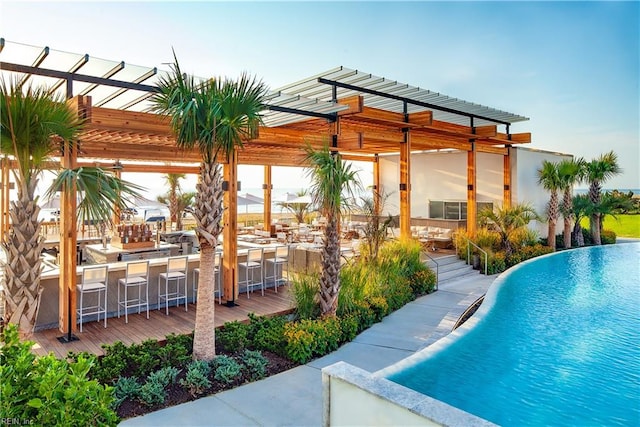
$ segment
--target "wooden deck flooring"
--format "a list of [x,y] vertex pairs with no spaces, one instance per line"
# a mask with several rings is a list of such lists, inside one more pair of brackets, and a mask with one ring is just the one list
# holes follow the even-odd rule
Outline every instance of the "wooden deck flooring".
[[[38,355],[45,355],[51,352],[57,357],[62,358],[66,357],[69,351],[78,352],[85,351],[98,355],[103,355],[102,345],[114,343],[120,341],[127,345],[135,343],[140,343],[148,339],[162,340],[171,333],[178,334],[191,333],[194,329],[197,304],[189,304],[186,313],[183,306],[179,307],[170,307],[168,317],[163,310],[150,310],[148,320],[145,313],[129,315],[129,323],[125,323],[125,316],[109,318],[105,329],[103,322],[92,321],[84,324],[82,333],[78,332],[74,335],[80,339],[69,343],[62,343],[57,339],[62,335],[57,328],[36,332],[30,339],[36,343],[33,347],[33,352]],[[261,296],[260,291],[254,291],[248,300],[246,293],[240,295],[237,301],[239,305],[233,308],[216,304],[215,309],[215,323],[217,328],[230,321],[247,321],[249,312],[258,315],[273,315],[284,314],[292,312],[295,305],[289,291],[289,286],[280,286],[277,293],[272,289],[265,290],[265,295]]]

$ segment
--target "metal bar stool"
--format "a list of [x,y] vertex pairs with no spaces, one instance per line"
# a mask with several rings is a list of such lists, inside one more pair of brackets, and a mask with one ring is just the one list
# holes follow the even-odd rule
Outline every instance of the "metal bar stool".
[[[283,276],[283,266],[288,265],[289,257],[289,245],[280,245],[275,248],[274,258],[270,259],[265,259],[266,266],[265,271],[265,281],[270,284],[273,281],[276,293],[279,284],[288,284],[288,279]],[[272,275],[268,275],[270,270],[269,266],[271,266]]]
[[[168,306],[170,301],[175,301],[178,306],[183,299],[186,311],[188,311],[187,290],[187,276],[188,256],[168,257],[166,272],[160,273],[158,279],[158,310],[160,309],[163,299],[165,303],[166,316],[169,314]],[[161,282],[164,281],[164,293],[161,289]],[[182,281],[183,290],[179,287]],[[175,283],[175,288],[169,287]]]
[[[79,296],[79,305],[77,309],[77,314],[79,318],[80,328],[81,333],[83,330],[83,316],[97,315],[97,321],[100,322],[100,315],[104,314],[104,327],[107,328],[107,294],[108,272],[108,265],[99,265],[97,266],[85,267],[82,272],[82,279],[81,283],[76,285]],[[89,300],[89,305],[85,307],[86,298]]]
[[[118,319],[120,316],[120,308],[124,308],[125,319],[125,323],[128,323],[128,309],[137,307],[140,315],[142,306],[146,308],[147,316],[147,320],[149,317],[148,290],[149,264],[149,260],[141,260],[126,263],[126,273],[124,278],[118,280]],[[129,289],[137,289],[137,298],[129,298]],[[121,298],[121,287],[124,292],[124,298]]]
[[[264,259],[263,255],[264,255],[262,248],[252,248],[247,251],[246,261],[238,263],[239,267],[245,268],[245,280],[238,285],[243,285],[246,287],[247,297],[250,298],[249,293],[252,288],[259,286],[261,289],[262,295],[264,295],[264,278],[263,280],[264,270],[263,265]],[[256,271],[259,271],[259,279],[255,278]]]

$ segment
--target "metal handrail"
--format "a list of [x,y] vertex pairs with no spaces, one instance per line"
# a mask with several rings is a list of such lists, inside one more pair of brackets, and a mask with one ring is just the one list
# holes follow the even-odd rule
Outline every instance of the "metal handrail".
[[485,260],[485,275],[487,275],[488,269],[488,253],[481,248],[473,242],[468,238],[465,237],[467,241],[467,258],[466,260],[468,265],[470,262],[470,246],[472,245],[484,254]]
[[435,290],[438,290],[439,278],[439,263],[425,251],[422,252],[436,265],[436,283]]

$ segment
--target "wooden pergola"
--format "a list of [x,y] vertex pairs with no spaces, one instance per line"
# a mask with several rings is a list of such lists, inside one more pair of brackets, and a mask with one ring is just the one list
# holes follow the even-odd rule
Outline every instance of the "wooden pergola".
[[[421,151],[449,149],[467,151],[467,229],[474,234],[476,226],[476,153],[495,153],[504,157],[503,204],[511,203],[509,146],[531,142],[531,133],[510,133],[510,125],[527,118],[456,99],[354,70],[339,67],[320,75],[295,83],[270,94],[264,114],[264,126],[260,127],[256,138],[245,142],[244,147],[223,161],[223,172],[226,183],[223,243],[224,294],[231,306],[237,297],[237,165],[247,164],[264,166],[264,224],[271,224],[271,170],[273,166],[304,166],[306,144],[317,147],[327,144],[348,160],[373,162],[374,188],[381,188],[378,160],[380,155],[395,154],[400,158],[399,187],[401,236],[410,237],[411,153]],[[166,117],[141,111],[132,111],[130,107],[141,104],[129,102],[124,108],[107,108],[108,101],[96,101],[92,96],[74,91],[74,84],[94,84],[111,88],[113,93],[136,92],[139,99],[144,100],[156,90],[155,86],[132,82],[44,68],[39,66],[0,62],[0,70],[23,76],[40,76],[64,82],[69,102],[85,122],[84,130],[72,150],[60,159],[63,167],[75,167],[83,164],[110,167],[118,160],[126,172],[199,173],[200,154],[196,151],[184,151],[177,148]],[[75,329],[75,308],[76,270],[76,228],[75,195],[67,194],[62,197],[60,243],[59,328],[63,334]],[[4,236],[10,225],[8,221],[9,175],[11,163],[6,157],[2,161],[0,201],[0,230]]]

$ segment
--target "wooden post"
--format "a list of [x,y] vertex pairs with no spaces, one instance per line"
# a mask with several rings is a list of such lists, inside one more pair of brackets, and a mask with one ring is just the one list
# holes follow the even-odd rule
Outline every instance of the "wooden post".
[[[115,229],[117,225],[121,222],[120,218],[121,216],[121,212],[119,206],[116,206],[113,216],[112,221],[114,228]],[[121,170],[117,169],[115,169],[114,174],[117,179],[121,179]],[[118,198],[120,198],[120,194],[118,194]]]
[[406,239],[411,238],[410,219],[411,221],[410,192],[410,168],[411,146],[411,136],[408,129],[404,131],[404,141],[400,145],[400,230],[400,234],[401,238]]
[[475,237],[477,225],[477,200],[476,193],[477,195],[476,180],[476,145],[475,140],[471,140],[471,149],[468,153],[467,158],[467,232],[470,237]]
[[264,204],[263,211],[264,209],[263,220],[264,226],[266,231],[270,230],[272,219],[272,212],[271,208],[272,202],[272,167],[268,165],[264,165],[264,177],[263,192]]
[[503,172],[504,176],[503,178],[504,182],[503,193],[503,208],[507,208],[511,206],[511,199],[512,195],[511,188],[511,179],[510,156],[511,148],[507,146],[507,154],[503,156]]
[[378,216],[381,214],[381,193],[380,174],[379,155],[375,154],[374,158],[373,167],[373,194],[374,210],[374,214]]
[[[76,188],[74,183],[69,187],[63,187],[61,195],[60,210],[60,250],[59,302],[59,330],[71,340],[71,332],[77,331],[76,316],[76,286],[77,278],[76,274],[77,262]],[[77,159],[77,141],[66,143],[62,159],[62,167],[66,169],[72,169],[76,167]]]
[[239,294],[238,290],[237,235],[237,152],[235,148],[228,159],[228,162],[223,165],[223,177],[227,189],[224,193],[224,203],[225,207],[223,217],[224,230],[223,231],[223,274],[224,296],[228,306],[232,307],[236,305],[235,301]]
[[10,206],[10,190],[11,186],[10,179],[10,165],[9,160],[5,155],[0,161],[1,178],[0,201],[0,241],[4,241],[9,230],[10,226],[10,218],[9,214]]

